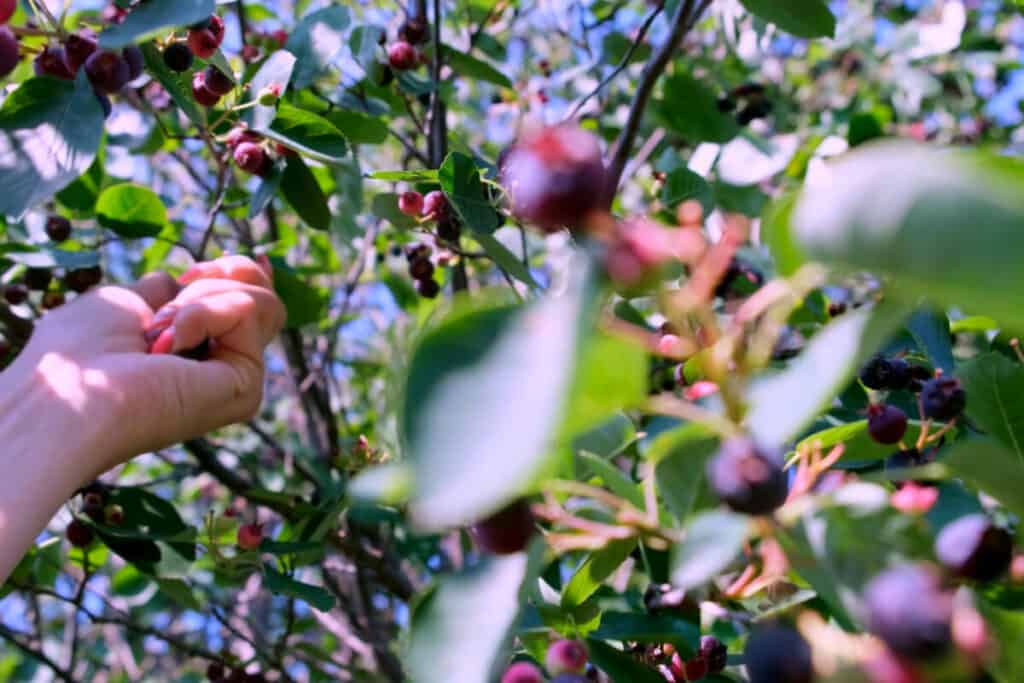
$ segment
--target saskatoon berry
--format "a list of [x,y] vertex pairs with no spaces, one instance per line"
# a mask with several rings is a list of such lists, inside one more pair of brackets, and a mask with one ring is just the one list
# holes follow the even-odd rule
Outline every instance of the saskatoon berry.
[[409,70],[415,68],[419,62],[419,58],[416,48],[410,43],[404,40],[400,40],[390,45],[387,49],[388,59],[390,65],[394,70],[401,71]]
[[782,460],[778,452],[761,450],[748,438],[733,438],[726,442],[718,453],[708,464],[708,477],[713,490],[726,505],[737,512],[753,515],[767,515],[783,505],[788,494],[787,477],[782,465]]
[[207,679],[213,683],[218,683],[224,680],[225,674],[225,669],[223,665],[217,662],[213,662],[208,665],[206,673]]
[[205,72],[198,71],[193,75],[192,84],[192,93],[195,100],[200,104],[207,107],[215,106],[220,101],[220,96],[210,90],[207,86]]
[[17,0],[0,0],[0,24],[4,24],[8,22],[15,12],[17,8]]
[[129,81],[134,81],[142,75],[144,68],[144,57],[140,48],[134,45],[123,48],[122,56],[129,67]]
[[97,49],[97,42],[95,36],[88,33],[70,35],[64,43],[64,59],[70,73],[75,74]]
[[64,282],[67,288],[79,294],[83,293],[102,282],[103,270],[98,266],[93,267],[78,269],[70,271],[65,275]]
[[50,46],[47,46],[37,57],[34,62],[34,71],[37,76],[50,76],[71,81],[75,76],[68,68],[65,60],[63,48]]
[[218,47],[223,42],[226,28],[224,21],[218,14],[212,14],[209,19],[209,24],[206,30],[210,31],[217,42]]
[[914,660],[935,658],[946,652],[951,642],[951,623],[953,608],[952,593],[941,586],[938,574],[928,567],[921,565],[905,565],[887,571],[874,578],[868,585],[865,591],[869,627],[872,632],[883,640],[896,655]]
[[881,356],[875,356],[865,365],[860,374],[860,380],[866,387],[876,390],[883,390],[889,388],[892,372],[889,360]]
[[416,288],[421,297],[428,299],[435,299],[440,293],[440,285],[432,279],[417,280]]
[[95,521],[103,521],[104,517],[104,498],[100,493],[94,492],[90,492],[83,495],[82,512]]
[[578,227],[589,213],[600,208],[607,183],[607,176],[599,143],[594,135],[574,126],[562,125],[544,128],[526,135],[517,142],[504,160],[499,160],[502,181],[511,194],[513,213],[523,220],[533,223],[545,231],[554,232],[566,226]]
[[868,409],[868,432],[872,439],[881,444],[896,444],[905,436],[908,422],[906,414],[896,406],[880,404],[872,404]]
[[720,673],[726,667],[727,661],[727,648],[720,640],[710,635],[706,635],[701,638],[698,652],[698,656],[706,660],[708,665],[708,673]]
[[423,216],[433,220],[442,220],[450,216],[450,206],[446,197],[442,191],[436,190],[427,194],[424,198],[422,210]]
[[698,681],[705,677],[709,671],[708,664],[706,660],[698,656],[689,660],[683,660],[679,653],[673,653],[670,664],[670,671],[677,682]]
[[244,550],[257,550],[263,541],[263,529],[261,524],[252,523],[241,526],[237,533],[237,545]]
[[65,217],[55,215],[48,218],[45,227],[46,233],[50,240],[57,243],[66,241],[71,237],[72,227],[70,220]]
[[35,291],[46,291],[49,287],[53,277],[52,270],[45,268],[30,268],[26,270],[24,278],[28,288]]
[[424,197],[419,192],[411,191],[407,191],[400,195],[398,201],[399,210],[404,214],[411,216],[418,217],[423,210],[424,202]]
[[750,683],[810,683],[815,679],[810,646],[800,633],[791,627],[780,623],[771,623],[759,627],[750,634],[745,651],[745,663]]
[[66,536],[71,545],[78,548],[84,548],[90,545],[94,538],[94,533],[91,527],[80,520],[75,519],[70,522],[66,528]]
[[188,34],[187,40],[188,46],[193,54],[203,59],[208,59],[215,54],[220,44],[213,32],[209,29],[204,29],[200,30],[191,30]]
[[569,673],[565,673],[557,676],[551,680],[551,683],[590,683],[590,679],[581,674]]
[[101,93],[107,94],[119,91],[130,81],[130,69],[128,63],[117,53],[105,50],[92,53],[85,63],[84,67],[87,75],[94,88]]
[[191,66],[194,60],[194,56],[192,50],[184,43],[173,43],[166,48],[163,53],[163,59],[165,64],[170,70],[180,73],[188,70]]
[[936,420],[947,421],[958,417],[964,410],[966,403],[966,394],[959,380],[955,378],[946,376],[941,376],[924,383],[921,392],[921,398],[924,410],[925,416]]
[[22,304],[28,299],[29,292],[27,286],[20,284],[12,284],[5,287],[3,291],[5,301],[9,304],[14,306]]
[[978,513],[962,517],[944,527],[936,539],[935,548],[936,556],[943,565],[960,577],[967,579],[985,582],[996,580],[1006,572],[1011,563],[1013,551],[1013,539],[1007,531],[994,525],[986,515]]
[[485,551],[499,555],[513,554],[523,551],[527,546],[535,531],[535,521],[529,503],[524,500],[519,500],[472,526],[470,530],[478,545]]
[[17,37],[7,26],[0,26],[0,78],[5,77],[15,69],[20,61],[19,44]]
[[923,454],[917,448],[912,448],[899,451],[889,456],[885,462],[885,470],[898,469],[908,469],[922,466],[927,464],[932,461],[927,455]]
[[428,27],[427,22],[423,19],[418,17],[414,17],[406,20],[400,27],[398,31],[398,36],[404,41],[412,45],[422,44],[427,38]]
[[124,509],[119,505],[113,504],[106,507],[103,512],[103,519],[107,525],[116,527],[121,525],[124,520]]
[[548,672],[553,675],[564,673],[581,673],[585,670],[588,659],[586,648],[579,641],[569,640],[558,640],[549,647],[546,656],[545,665]]
[[420,281],[432,278],[435,270],[433,263],[428,259],[424,258],[414,260],[410,265],[409,271],[412,278]]
[[457,243],[461,237],[461,227],[456,219],[449,217],[439,221],[437,227],[437,234],[440,239],[450,243]]
[[60,292],[46,292],[42,298],[41,305],[44,310],[52,310],[64,305],[66,299],[64,293]]
[[271,161],[265,150],[261,145],[251,142],[243,142],[236,147],[233,154],[234,161],[241,169],[255,175],[265,175],[271,168]]
[[205,70],[205,84],[206,88],[216,95],[221,96],[227,95],[233,90],[234,84],[230,78],[217,68],[211,65]]
[[227,135],[226,143],[229,148],[234,149],[241,143],[246,142],[258,143],[262,141],[262,136],[245,128],[240,127],[236,127]]
[[514,663],[506,670],[501,679],[501,683],[543,683],[544,679],[540,669],[530,662],[520,661]]

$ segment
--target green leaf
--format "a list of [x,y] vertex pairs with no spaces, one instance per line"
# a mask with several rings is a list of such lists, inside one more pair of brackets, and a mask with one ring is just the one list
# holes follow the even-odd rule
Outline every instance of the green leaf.
[[627,653],[616,649],[601,641],[593,639],[588,639],[587,646],[591,661],[598,668],[603,671],[616,683],[664,683],[664,678],[653,669],[641,663]]
[[286,326],[290,329],[295,329],[319,322],[321,314],[326,305],[326,301],[322,293],[302,280],[282,261],[275,258],[272,262],[274,269],[274,286],[276,292],[283,302],[287,311],[287,319]]
[[776,25],[781,29],[795,36],[804,38],[833,37],[835,33],[836,21],[824,0],[786,0],[782,2],[775,0],[740,0],[742,5],[752,13],[765,20]]
[[192,94],[190,76],[187,72],[183,74],[175,72],[169,69],[164,62],[162,52],[152,43],[148,43],[141,46],[147,72],[155,77],[167,92],[179,109],[197,126],[204,126],[206,119],[205,110],[198,105]]
[[275,164],[268,176],[262,178],[258,187],[251,199],[247,216],[251,219],[263,212],[272,201],[280,188],[283,177],[281,169]]
[[1024,464],[1019,453],[990,438],[975,438],[961,441],[953,445],[941,461],[954,475],[994,498],[1019,517],[1024,518],[1024,497],[1020,496],[1024,488]]
[[306,156],[321,162],[331,164],[340,162],[347,153],[348,146],[343,135],[329,120],[309,111],[295,107],[283,101],[278,108],[276,117],[268,128],[261,131],[266,136]]
[[655,463],[655,477],[656,487],[666,505],[681,523],[693,513],[702,490],[705,489],[705,472],[706,462],[718,447],[718,439],[699,424],[691,423],[659,435],[647,451],[646,457]]
[[492,65],[457,49],[444,44],[443,49],[443,57],[455,72],[465,77],[494,84],[500,87],[509,88],[513,87],[511,80]]
[[348,485],[348,494],[356,500],[376,502],[386,505],[392,505],[403,504],[408,500],[412,486],[412,474],[409,467],[402,463],[389,463],[365,469],[353,478]]
[[132,8],[121,23],[109,26],[99,36],[99,46],[106,49],[118,49],[153,37],[170,29],[194,24],[208,17],[216,11],[215,0],[147,0]]
[[321,587],[301,582],[284,575],[269,565],[263,565],[263,572],[266,588],[275,594],[289,596],[301,600],[321,612],[329,612],[335,605],[335,598],[327,591]]
[[[284,50],[279,50],[270,55],[250,81],[248,88],[251,97],[257,99],[260,92],[269,85],[279,85],[283,94],[287,88],[292,78],[296,63],[296,56],[291,52]],[[269,130],[277,114],[278,103],[273,105],[267,105],[257,104],[245,114],[249,127],[254,130],[263,132]]]
[[188,583],[181,579],[173,578],[156,579],[161,592],[168,596],[169,598],[182,607],[199,612],[203,611],[203,606],[196,597]]
[[473,238],[480,244],[491,259],[506,272],[516,279],[535,289],[539,289],[539,285],[523,262],[503,244],[492,235],[484,233],[476,233]]
[[573,441],[572,446],[574,451],[587,451],[603,458],[608,458],[618,454],[637,437],[636,427],[628,416],[620,412],[614,415],[606,421],[590,430],[577,436]]
[[575,572],[562,592],[561,605],[563,609],[573,609],[581,605],[600,588],[604,581],[618,569],[635,548],[637,543],[635,539],[612,541],[606,548],[592,552]]
[[280,186],[282,195],[305,223],[314,229],[327,231],[330,227],[331,215],[327,202],[327,198],[314,174],[300,157],[292,156],[287,158]]
[[0,109],[0,188],[0,214],[19,219],[29,209],[53,196],[87,170],[93,162],[101,141],[104,123],[103,111],[83,71],[74,83],[46,77],[28,79],[6,97]]
[[167,224],[167,210],[160,198],[150,188],[133,184],[119,184],[104,190],[97,200],[96,211],[99,223],[105,227],[126,238],[154,237],[159,234]]
[[609,64],[620,64],[632,48],[630,63],[646,61],[653,50],[647,42],[637,45],[635,41],[623,34],[618,32],[607,33],[602,42],[602,52],[604,56],[604,61]]
[[995,352],[976,357],[962,367],[959,374],[968,397],[967,408],[968,415],[984,430],[1016,454],[1019,468],[1024,469],[1024,400],[1024,365]]
[[[811,447],[817,442],[822,449],[828,449],[843,442],[846,446],[843,456],[843,460],[866,461],[882,460],[892,454],[897,449],[896,446],[879,444],[871,437],[867,430],[867,420],[859,420],[828,428],[812,434],[799,441],[795,449]],[[920,433],[921,423],[915,420],[909,422],[904,439],[905,443],[915,443]],[[952,439],[955,432],[948,437]]]
[[354,145],[361,144],[379,144],[386,141],[388,134],[387,124],[379,118],[360,112],[341,109],[333,109],[323,115]]
[[1011,159],[993,160],[985,155],[952,152],[902,143],[873,144],[847,154],[829,166],[829,180],[804,189],[792,217],[795,238],[810,258],[851,270],[866,270],[888,279],[887,297],[899,298],[917,307],[920,297],[944,306],[957,306],[974,314],[989,314],[1011,329],[1024,329],[1024,311],[1019,300],[1024,287],[1024,240],[1019,239],[1024,206],[1019,190],[1024,178],[1024,163]]
[[344,46],[344,31],[350,23],[350,14],[347,8],[337,5],[333,5],[309,14],[302,18],[291,33],[285,47],[297,58],[297,66],[294,76],[294,85],[296,89],[302,89],[311,85],[339,54]]
[[905,315],[904,309],[885,303],[875,307],[858,309],[836,319],[817,334],[786,370],[760,379],[751,388],[748,399],[750,407],[746,420],[752,434],[764,444],[783,444],[795,436],[818,416],[854,376],[856,372],[898,327]]
[[952,347],[952,337],[948,318],[945,313],[925,309],[914,312],[905,325],[917,344],[926,354],[934,367],[942,370],[948,374],[952,374],[955,366]]
[[991,633],[993,641],[1002,645],[998,648],[993,661],[986,666],[988,672],[1000,683],[1015,683],[1024,679],[1024,650],[1009,644],[1024,642],[1024,615],[1018,610],[1001,609],[984,600],[979,600],[977,605]]
[[438,183],[439,179],[438,170],[429,170],[397,171],[380,171],[369,174],[370,179],[394,182],[425,183]]
[[581,479],[596,477],[602,481],[603,485],[617,495],[625,499],[639,509],[644,509],[643,495],[638,484],[624,474],[614,465],[594,454],[583,450],[578,455]]
[[762,223],[762,234],[769,247],[777,269],[780,274],[788,277],[796,273],[808,260],[796,240],[791,227],[791,217],[798,197],[797,193],[788,193],[775,201],[766,209]]
[[423,600],[413,615],[409,650],[404,660],[410,681],[444,681],[448,683],[476,683],[491,680],[511,628],[519,611],[519,592],[528,574],[528,557],[524,552],[511,556],[487,559],[460,574],[444,577],[432,593]]
[[654,109],[667,126],[679,135],[687,139],[690,144],[701,142],[725,143],[735,137],[740,129],[733,117],[723,113],[719,109],[716,95],[704,83],[685,73],[677,72],[664,79],[661,98],[654,103]]
[[728,568],[741,555],[750,526],[750,518],[723,510],[714,510],[699,515],[688,525],[684,541],[673,549],[671,576],[673,586],[683,590],[690,590],[708,582]]
[[57,193],[57,199],[62,205],[82,214],[90,214],[94,213],[97,199],[102,189],[105,177],[105,156],[102,146],[97,156],[87,171],[61,191]]
[[[590,287],[575,282],[562,297],[546,299],[528,307],[504,306],[459,310],[422,338],[413,355],[403,396],[400,425],[415,475],[415,487],[409,513],[418,527],[425,530],[439,530],[475,522],[526,491],[547,463],[549,451],[562,420],[589,312]],[[517,400],[508,400],[512,390]]]
[[485,194],[479,171],[473,160],[464,154],[453,151],[445,160],[438,172],[438,178],[444,192],[455,208],[464,223],[475,233],[489,234],[494,232],[499,225],[498,215]]
[[638,406],[645,400],[647,388],[647,354],[641,347],[631,342],[599,332],[588,339],[577,356],[578,367],[569,397],[569,404],[560,433],[562,441],[569,444],[572,439],[597,426],[621,410]]
[[704,209],[705,215],[710,215],[715,205],[714,194],[711,186],[704,178],[687,168],[681,167],[669,173],[661,193],[661,201],[668,207],[673,209],[683,202],[692,199],[699,201]]
[[642,613],[607,611],[602,614],[600,627],[591,634],[594,639],[622,642],[657,643],[670,643],[676,646],[683,656],[688,656],[695,652],[699,645],[700,635],[699,626],[683,619],[669,615],[653,615]]

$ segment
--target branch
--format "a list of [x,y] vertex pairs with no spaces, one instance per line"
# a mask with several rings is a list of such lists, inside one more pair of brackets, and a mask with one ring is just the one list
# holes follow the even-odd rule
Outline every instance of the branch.
[[66,683],[76,683],[76,682],[71,672],[62,668],[53,660],[40,650],[36,650],[21,641],[20,634],[1,623],[0,624],[0,637],[8,641],[28,656],[38,661],[52,670],[55,676]]
[[701,0],[698,9],[694,11],[696,0],[684,0],[672,18],[670,35],[661,47],[652,56],[645,67],[629,110],[627,120],[621,133],[614,146],[609,167],[606,203],[610,206],[615,196],[651,95],[657,81],[663,73],[682,39],[696,20],[710,4],[711,0]]

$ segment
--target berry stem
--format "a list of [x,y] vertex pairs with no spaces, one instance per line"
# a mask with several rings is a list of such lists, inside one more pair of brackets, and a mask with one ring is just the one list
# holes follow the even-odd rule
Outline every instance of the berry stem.
[[648,401],[647,408],[652,412],[700,423],[724,437],[729,438],[740,436],[743,432],[735,423],[694,403],[683,400],[671,394],[659,394]]
[[947,433],[956,427],[959,418],[955,418],[945,425],[938,431],[931,435],[926,439],[926,443],[929,444],[939,440]]

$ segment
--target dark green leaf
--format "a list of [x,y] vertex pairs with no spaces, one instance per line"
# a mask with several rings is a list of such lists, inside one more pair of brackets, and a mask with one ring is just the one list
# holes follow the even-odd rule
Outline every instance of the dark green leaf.
[[438,172],[438,177],[443,190],[465,224],[475,233],[491,234],[499,227],[498,217],[493,206],[485,194],[478,168],[471,158],[458,152],[453,152],[445,160]]
[[276,117],[269,128],[261,131],[267,136],[306,156],[325,163],[337,163],[346,155],[348,146],[342,133],[327,119],[313,113],[282,102],[279,106]]
[[586,642],[590,657],[593,664],[608,675],[614,683],[664,683],[664,679],[653,669],[641,663],[625,652],[618,650],[599,640],[591,639]]
[[96,212],[100,224],[124,237],[131,238],[153,237],[159,234],[167,223],[167,210],[160,198],[150,188],[132,184],[119,184],[106,189],[99,197],[96,204]]
[[611,542],[606,548],[595,551],[581,564],[567,584],[562,594],[561,605],[563,609],[572,609],[581,605],[600,588],[604,581],[618,569],[635,548],[637,543],[635,539],[624,540]]
[[326,304],[325,299],[321,292],[303,281],[281,261],[273,259],[275,291],[284,303],[287,311],[287,328],[295,329],[318,322]]
[[961,441],[955,444],[941,461],[954,475],[996,499],[1019,517],[1024,518],[1024,497],[1020,496],[1024,488],[1024,455],[992,439],[986,438],[975,438]]
[[833,37],[835,33],[836,21],[824,0],[786,0],[782,2],[775,0],[740,0],[743,5],[752,13],[769,22],[775,24],[781,29],[795,36],[807,38]]
[[694,199],[700,201],[706,215],[710,215],[715,205],[714,193],[711,187],[704,178],[685,167],[681,167],[669,173],[661,193],[661,201],[668,207],[673,209],[686,200]]
[[300,157],[292,156],[287,159],[280,185],[282,195],[307,225],[318,230],[330,230],[331,214],[327,202],[327,198],[314,174]]
[[1017,467],[1024,471],[1024,400],[1024,366],[998,353],[990,353],[974,358],[962,367],[960,374],[968,398],[967,411],[972,420],[1016,455]]
[[455,72],[465,77],[494,84],[500,87],[512,88],[513,84],[508,78],[493,66],[466,53],[446,45],[443,48],[443,54],[445,59]]
[[117,49],[153,37],[170,29],[194,24],[208,17],[216,11],[215,0],[146,0],[133,8],[121,23],[110,25],[99,35],[99,46],[108,49]]
[[276,594],[297,598],[322,612],[330,611],[335,605],[335,598],[327,591],[321,587],[301,582],[284,575],[269,565],[264,565],[263,572],[266,588]]
[[692,144],[700,142],[711,142],[722,143],[727,142],[738,134],[740,128],[732,117],[719,111],[716,95],[702,82],[683,72],[678,72],[665,78],[662,87],[662,97],[655,102],[655,110],[668,127]]
[[704,487],[706,462],[718,447],[718,439],[701,425],[690,423],[659,435],[647,451],[646,457],[655,463],[655,479],[658,491],[667,506],[680,522],[691,516]]
[[698,625],[672,615],[653,615],[642,613],[607,611],[602,616],[600,627],[591,636],[596,639],[623,642],[656,643],[673,643],[683,656],[688,656],[699,647],[700,631]]
[[925,352],[934,367],[942,370],[948,374],[952,374],[955,364],[952,348],[952,337],[950,331],[949,321],[945,313],[923,309],[914,313],[907,322],[907,328],[920,348]]

